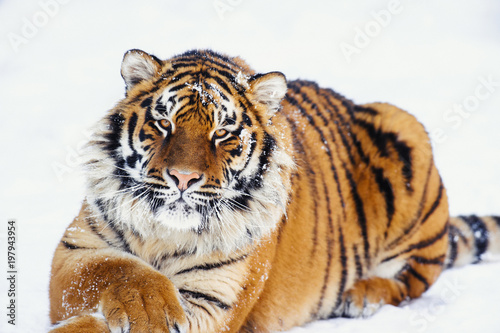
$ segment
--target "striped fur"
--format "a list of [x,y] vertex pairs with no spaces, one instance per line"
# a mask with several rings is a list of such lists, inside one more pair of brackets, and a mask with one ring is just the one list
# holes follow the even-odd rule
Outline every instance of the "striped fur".
[[445,264],[447,268],[462,266],[471,263],[477,263],[483,260],[484,257],[492,256],[494,254],[500,253],[500,236],[497,231],[500,227],[500,217],[496,216],[480,217],[473,215],[471,216],[462,216],[450,218],[449,235],[449,246]]
[[87,194],[82,209],[63,236],[54,256],[50,288],[51,318],[56,333],[84,330],[88,332],[266,332],[283,330],[315,320],[341,316],[354,317],[370,315],[383,304],[399,304],[403,299],[417,297],[430,287],[444,268],[481,260],[486,252],[499,252],[499,218],[462,217],[449,219],[446,191],[435,166],[427,133],[413,116],[387,103],[357,105],[331,90],[307,81],[287,82],[281,73],[256,74],[240,58],[231,58],[209,51],[191,51],[164,61],[141,51],[132,49],[123,58],[122,73],[127,89],[126,95],[98,124],[87,149]]

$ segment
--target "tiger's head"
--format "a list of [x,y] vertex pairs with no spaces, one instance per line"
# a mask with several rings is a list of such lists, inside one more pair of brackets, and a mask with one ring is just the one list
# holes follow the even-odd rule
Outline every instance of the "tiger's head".
[[108,223],[118,225],[144,237],[155,237],[177,243],[177,247],[190,251],[230,251],[253,242],[272,230],[284,215],[291,185],[290,177],[293,166],[290,145],[290,135],[282,117],[275,117],[287,90],[286,79],[282,73],[255,74],[240,58],[229,58],[210,51],[191,51],[164,61],[141,50],[131,50],[125,54],[122,64],[121,73],[126,85],[126,96],[100,122],[88,147],[87,177],[88,181],[87,200],[95,212]]

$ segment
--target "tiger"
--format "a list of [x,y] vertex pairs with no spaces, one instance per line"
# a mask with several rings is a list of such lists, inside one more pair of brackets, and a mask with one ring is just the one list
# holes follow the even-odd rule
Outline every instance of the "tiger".
[[397,305],[406,300],[418,297],[434,283],[444,269],[481,261],[486,253],[500,252],[500,217],[450,216],[446,191],[433,159],[431,143],[423,126],[409,113],[388,103],[356,104],[334,91],[305,80],[288,81],[282,72],[257,73],[240,57],[232,57],[209,50],[192,50],[164,60],[135,48],[124,55],[120,71],[125,83],[125,97],[98,122],[85,149],[86,195],[79,213],[63,234],[53,258],[49,291],[51,332],[260,332],[283,331],[317,320],[344,317],[368,317],[385,304]]

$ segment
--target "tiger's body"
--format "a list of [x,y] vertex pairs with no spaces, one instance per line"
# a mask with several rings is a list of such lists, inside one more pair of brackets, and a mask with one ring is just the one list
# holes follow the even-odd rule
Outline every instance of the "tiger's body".
[[418,297],[434,282],[445,267],[479,260],[485,251],[497,251],[499,218],[449,218],[446,192],[433,161],[432,151],[425,129],[413,116],[391,105],[379,103],[358,106],[334,92],[307,81],[286,82],[282,73],[255,74],[243,61],[207,51],[189,52],[165,61],[137,50],[126,53],[121,71],[127,85],[127,96],[102,120],[89,146],[88,193],[80,214],[67,229],[54,255],[50,289],[52,322],[57,324],[53,332],[116,332],[265,332],[283,330],[315,320],[343,316],[354,317],[370,315],[383,304],[398,304],[404,299]]

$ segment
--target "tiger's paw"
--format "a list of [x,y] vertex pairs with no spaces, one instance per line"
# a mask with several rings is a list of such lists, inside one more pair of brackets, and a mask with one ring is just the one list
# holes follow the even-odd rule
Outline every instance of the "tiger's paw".
[[386,304],[398,305],[404,298],[403,290],[398,281],[375,277],[373,278],[361,280],[355,283],[353,287],[344,293],[344,301],[341,316],[352,318],[361,317],[368,317],[372,315],[381,307]]
[[153,332],[158,332],[181,333],[186,332],[187,322],[184,311],[180,304],[178,293],[170,280],[158,273],[154,272],[146,275],[140,274],[136,277],[130,277],[125,280],[112,284],[103,292],[99,306],[107,322],[109,328],[112,333],[117,332],[128,332],[132,333]]
[[110,331],[103,316],[98,314],[86,314],[72,317],[56,324],[52,328],[48,333],[72,333],[76,332],[95,333],[110,333]]

